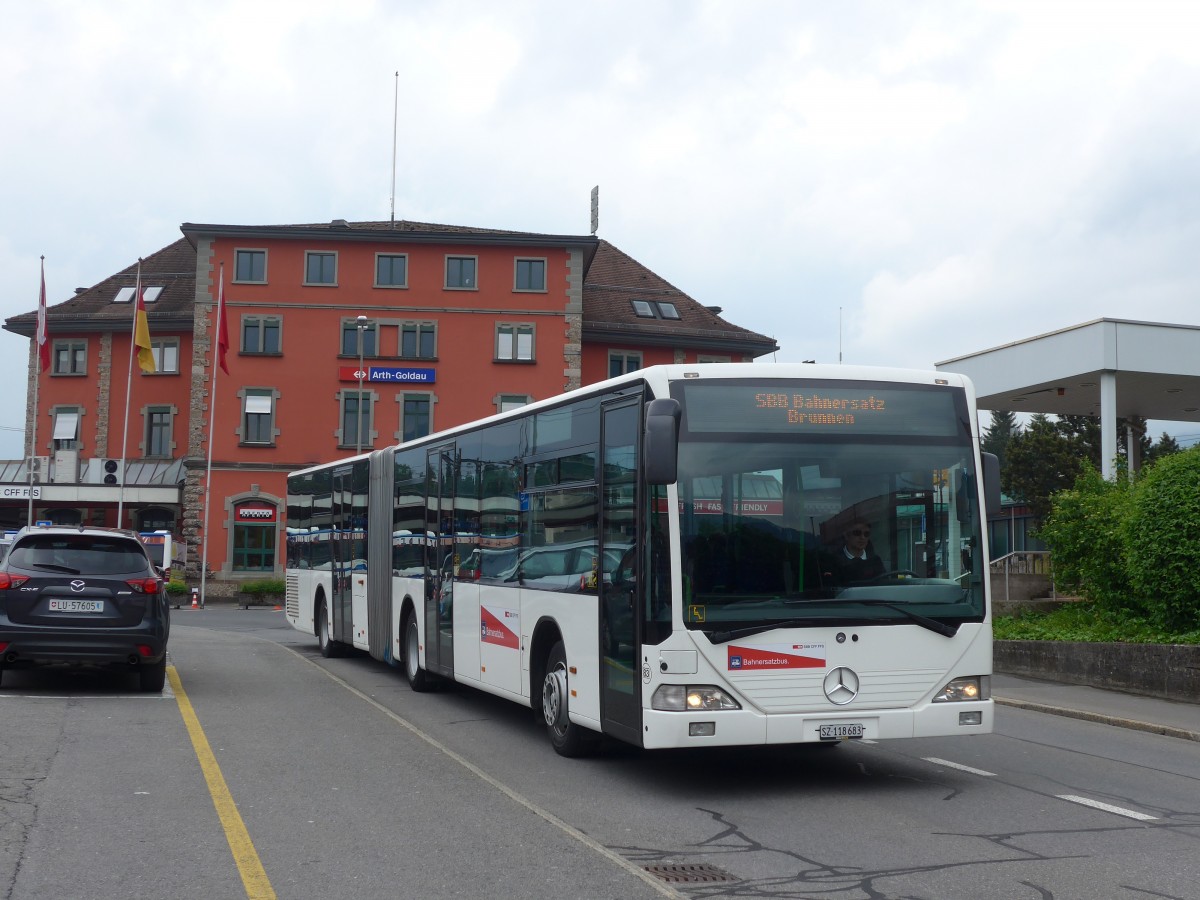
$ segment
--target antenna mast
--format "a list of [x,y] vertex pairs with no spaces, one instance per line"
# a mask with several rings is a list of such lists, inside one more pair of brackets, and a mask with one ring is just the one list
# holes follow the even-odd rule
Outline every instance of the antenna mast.
[[390,223],[392,228],[394,228],[395,222],[395,202],[396,178],[398,104],[398,69],[395,73],[394,104],[393,139],[392,172],[392,179],[390,209]]

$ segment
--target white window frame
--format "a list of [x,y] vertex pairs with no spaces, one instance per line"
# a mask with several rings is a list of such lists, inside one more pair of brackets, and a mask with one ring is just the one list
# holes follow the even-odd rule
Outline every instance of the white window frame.
[[[500,322],[496,327],[494,353],[494,360],[498,362],[536,362],[536,327],[531,323]],[[527,355],[522,355],[522,337],[527,337],[528,342]]]

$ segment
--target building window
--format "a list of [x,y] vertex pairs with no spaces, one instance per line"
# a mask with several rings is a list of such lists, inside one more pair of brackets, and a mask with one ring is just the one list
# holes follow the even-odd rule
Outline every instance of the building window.
[[279,354],[281,350],[281,317],[243,316],[242,321],[242,352],[248,354]]
[[[356,319],[350,319],[342,321],[341,355],[357,357],[360,351],[359,344],[359,335],[360,331]],[[374,357],[378,355],[378,325],[374,322],[368,322],[361,328],[362,340],[362,356],[367,357]]]
[[524,406],[533,401],[529,395],[519,395],[501,394],[495,400],[497,412],[503,412]]
[[401,396],[401,441],[408,441],[425,436],[431,433],[431,412],[432,400],[429,394],[406,393]]
[[276,555],[276,528],[274,524],[266,525],[235,523],[233,527],[233,543],[231,564],[233,571],[269,572],[274,570]]
[[646,318],[656,318],[653,308],[648,301],[638,300],[630,300],[636,316]]
[[674,303],[659,300],[656,304],[660,316],[664,319],[668,319],[677,320],[681,318],[680,314]]
[[235,282],[252,283],[266,283],[266,268],[267,250],[235,250],[235,271],[234,278]]
[[335,285],[337,273],[337,254],[330,252],[306,252],[305,277],[305,285]]
[[87,341],[53,341],[52,375],[87,375]]
[[436,329],[434,323],[414,323],[410,322],[400,324],[400,355],[404,358],[432,359],[436,357]]
[[78,430],[79,430],[80,410],[76,408],[61,408],[54,410],[54,428],[52,433],[53,449],[58,450],[64,450],[79,449]]
[[148,407],[145,415],[146,429],[144,451],[145,457],[170,458],[173,453],[172,431],[173,413],[171,407]]
[[243,399],[243,419],[241,441],[243,445],[247,444],[268,445],[274,443],[274,391],[262,389],[247,389]]
[[534,327],[530,325],[501,324],[497,326],[496,337],[495,360],[500,361],[534,361]]
[[448,256],[446,260],[446,268],[445,287],[449,289],[475,289],[477,285],[476,280],[476,265],[477,261],[475,257],[468,257]]
[[708,354],[697,354],[697,363],[727,363],[732,361],[730,356],[720,356]]
[[151,339],[152,354],[154,359],[156,374],[179,374],[179,342],[178,338],[169,338],[165,339]]
[[[167,531],[174,531],[175,527],[174,516],[170,510],[162,507],[148,507],[137,512],[138,530],[142,532],[151,532],[160,530]],[[165,567],[170,568],[171,560],[165,560]]]
[[[156,301],[161,294],[163,287],[146,285],[142,289],[143,303],[150,304]],[[126,286],[119,289],[113,300],[114,303],[127,303],[132,301],[136,288],[133,286]]]
[[515,263],[515,291],[545,291],[546,287],[545,273],[546,269],[545,259],[517,259]]
[[407,287],[407,256],[400,254],[376,254],[376,266],[375,287]]
[[609,351],[609,377],[613,377],[637,370],[642,368],[642,354],[638,352],[624,351]]
[[[356,390],[346,390],[341,393],[341,415],[340,446],[344,448],[360,448],[369,449],[372,445],[373,424],[372,420],[373,410],[373,396],[371,391],[365,390],[360,393]],[[360,435],[360,422],[361,424],[361,440]]]

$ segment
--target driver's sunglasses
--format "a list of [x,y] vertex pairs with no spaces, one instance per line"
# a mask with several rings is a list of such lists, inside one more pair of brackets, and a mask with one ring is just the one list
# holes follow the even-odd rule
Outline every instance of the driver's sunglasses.
[[853,530],[849,533],[855,537],[870,537],[871,534],[870,530],[866,530],[856,529],[858,530]]

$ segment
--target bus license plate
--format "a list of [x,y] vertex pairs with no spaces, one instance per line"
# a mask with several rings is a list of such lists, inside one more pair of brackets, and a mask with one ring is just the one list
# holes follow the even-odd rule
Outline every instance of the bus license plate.
[[104,613],[104,600],[59,599],[49,599],[49,611],[76,613]]
[[858,723],[848,724],[828,724],[819,726],[819,739],[826,740],[859,739],[864,737],[864,725]]

